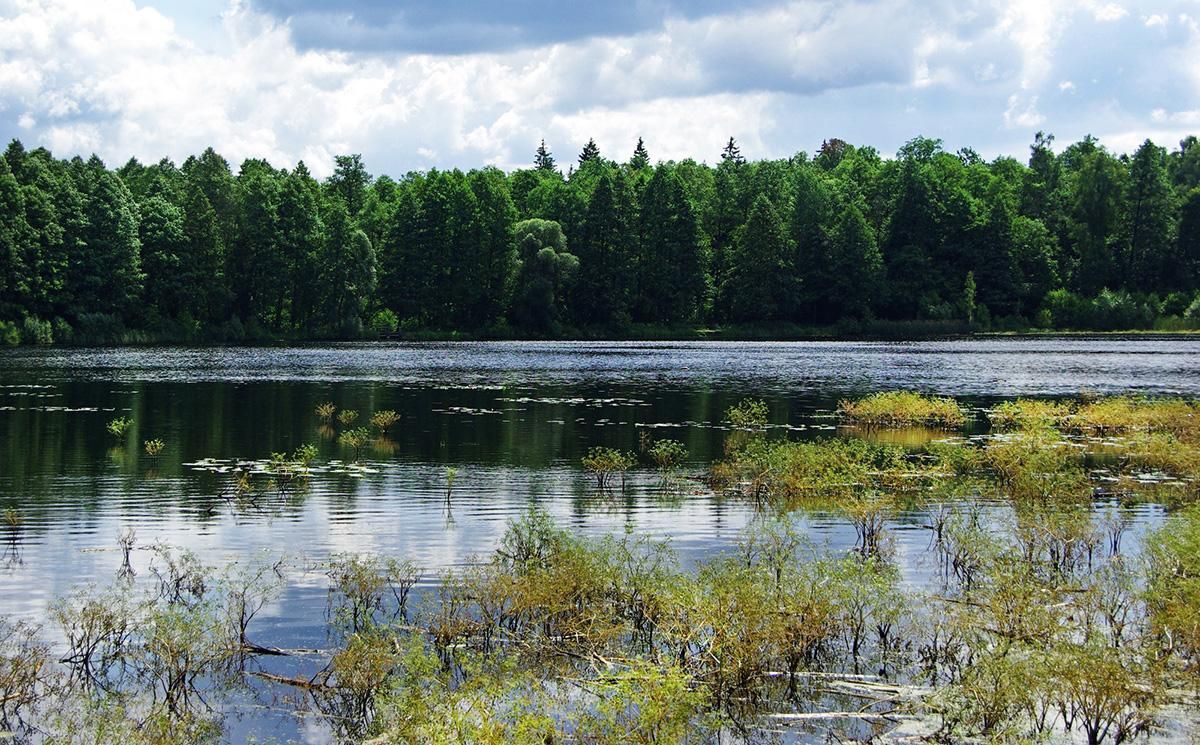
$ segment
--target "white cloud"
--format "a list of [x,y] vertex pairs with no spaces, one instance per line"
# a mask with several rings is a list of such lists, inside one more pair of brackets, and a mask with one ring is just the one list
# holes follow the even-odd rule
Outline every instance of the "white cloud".
[[[526,164],[543,135],[565,163],[589,136],[609,155],[625,158],[638,136],[645,136],[654,158],[714,158],[726,138],[736,136],[753,157],[783,157],[830,136],[854,133],[886,152],[917,133],[951,136],[986,153],[1010,144],[1016,130],[1040,127],[1125,132],[1154,123],[1147,112],[1167,101],[1200,100],[1200,34],[1193,19],[1168,2],[1160,14],[1173,19],[1161,44],[1148,45],[1130,31],[1128,45],[1109,55],[1153,74],[1161,93],[1133,73],[1090,72],[1092,42],[1080,28],[1125,17],[1125,7],[1095,0],[930,0],[783,1],[706,16],[670,17],[658,27],[623,36],[595,37],[501,53],[438,55],[300,48],[288,23],[257,12],[244,0],[231,0],[218,32],[219,44],[137,0],[0,0],[0,126],[64,155],[98,153],[111,163],[168,156],[178,160],[211,145],[236,164],[245,157],[264,157],[282,167],[303,159],[318,177],[329,172],[335,153],[363,152],[372,170],[399,174],[412,167]],[[1073,80],[1102,79],[1103,84],[1077,90]]]
[[1012,94],[1008,100],[1008,106],[1003,115],[1005,125],[1010,128],[1031,128],[1039,126],[1045,121],[1045,117],[1037,111],[1038,96],[1032,96],[1026,101],[1020,94]]
[[1169,20],[1167,14],[1152,14],[1144,19],[1144,25],[1149,28],[1166,26]]
[[1098,21],[1103,22],[1110,22],[1118,20],[1128,15],[1128,11],[1118,3],[1110,2],[1108,3],[1088,3],[1091,7],[1094,18]]

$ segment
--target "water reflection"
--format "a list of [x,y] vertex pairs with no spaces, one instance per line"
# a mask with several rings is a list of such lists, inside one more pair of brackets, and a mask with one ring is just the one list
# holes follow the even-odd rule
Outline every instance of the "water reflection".
[[[751,505],[712,493],[694,476],[723,450],[723,411],[749,393],[766,399],[771,411],[771,437],[853,436],[915,448],[948,435],[938,430],[837,430],[831,413],[843,396],[886,388],[912,388],[966,396],[978,406],[1002,396],[1138,389],[1200,394],[1199,341],[1121,341],[1104,339],[880,344],[583,344],[339,345],[321,349],[0,350],[0,510],[15,509],[20,524],[1,524],[0,600],[8,616],[44,623],[49,602],[83,583],[146,575],[153,544],[190,548],[212,565],[283,553],[310,567],[338,552],[372,552],[414,560],[428,585],[446,568],[460,567],[495,548],[508,521],[537,503],[562,525],[589,536],[629,532],[668,538],[686,566],[730,549],[754,514]],[[320,573],[297,573],[278,602],[264,610],[262,643],[284,647],[321,648],[326,585]],[[599,491],[577,464],[593,445],[636,450],[646,435],[682,441],[690,459],[671,480],[650,469],[634,472],[625,486]],[[930,541],[938,521],[935,507],[901,512],[889,521],[888,534],[906,586],[925,587],[937,582],[939,567],[930,564]],[[316,463],[302,490],[260,484],[239,492],[238,481],[272,457],[310,443],[317,447]],[[317,417],[314,409],[325,401],[359,412],[358,427],[380,410],[394,410],[400,418],[358,453],[337,441],[343,425]],[[794,515],[812,544],[844,551],[855,544],[855,528],[836,515],[816,511]],[[296,725],[247,710],[233,734],[297,737]],[[1122,536],[1128,548],[1161,511],[1150,505],[1120,519],[1134,526]],[[120,440],[107,433],[105,423],[120,415],[134,422]],[[1006,504],[980,506],[993,519],[1015,520]],[[158,457],[147,456],[142,443],[156,437],[166,444]],[[303,657],[269,664],[305,666]]]

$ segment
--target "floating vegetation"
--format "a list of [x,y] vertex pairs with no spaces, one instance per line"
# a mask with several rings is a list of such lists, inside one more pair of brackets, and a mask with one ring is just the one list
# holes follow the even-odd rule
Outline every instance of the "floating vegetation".
[[117,438],[123,438],[132,426],[134,421],[127,417],[119,417],[109,421],[106,426],[107,431],[113,436]]
[[143,445],[144,452],[149,456],[153,458],[159,456],[165,447],[165,443],[160,439],[155,438],[145,441]]
[[958,429],[964,426],[968,419],[966,410],[952,398],[929,396],[907,391],[893,391],[874,394],[855,401],[844,400],[839,403],[838,414],[844,422],[865,426],[894,427],[926,426],[947,429]]

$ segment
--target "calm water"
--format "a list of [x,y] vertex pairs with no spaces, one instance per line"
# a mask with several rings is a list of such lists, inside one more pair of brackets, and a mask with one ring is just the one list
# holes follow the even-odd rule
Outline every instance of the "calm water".
[[[628,530],[667,537],[688,563],[729,548],[753,514],[747,505],[709,493],[698,484],[680,499],[663,500],[654,474],[639,474],[623,494],[600,496],[578,467],[579,457],[596,444],[635,449],[642,431],[686,443],[696,471],[717,455],[725,433],[719,423],[726,408],[749,394],[768,400],[778,436],[806,437],[832,434],[832,410],[841,397],[896,387],[956,395],[983,406],[1001,397],[1135,391],[1200,396],[1200,340],[1043,339],[904,343],[508,343],[326,345],[294,348],[0,350],[0,509],[17,506],[28,522],[18,541],[6,543],[0,567],[0,615],[43,621],[50,601],[84,582],[109,583],[122,564],[115,537],[126,528],[134,530],[139,548],[159,542],[193,549],[209,564],[282,553],[312,565],[339,551],[378,552],[412,558],[429,578],[494,548],[508,521],[535,503],[580,533],[599,534]],[[403,415],[385,447],[367,450],[364,471],[317,473],[306,496],[262,511],[232,510],[215,496],[228,485],[228,476],[213,471],[229,460],[254,460],[310,442],[320,446],[320,461],[352,457],[320,429],[313,407],[325,400],[359,411],[362,425],[372,411],[392,408]],[[287,647],[328,647],[324,628],[325,578],[318,570],[291,573],[287,593],[253,627],[256,642]],[[249,735],[323,741],[327,735],[317,726],[247,709],[230,722],[232,741]],[[924,515],[902,515],[890,526],[906,581],[919,584],[926,580]],[[815,543],[838,549],[854,544],[851,526],[820,514],[799,517]],[[134,419],[134,431],[120,447],[104,425],[118,415]],[[140,443],[150,437],[165,440],[166,450],[153,460],[141,452]],[[458,469],[451,510],[444,507],[445,468]],[[136,550],[133,567],[145,577],[150,552]],[[1142,524],[1157,520],[1155,509],[1147,509]]]

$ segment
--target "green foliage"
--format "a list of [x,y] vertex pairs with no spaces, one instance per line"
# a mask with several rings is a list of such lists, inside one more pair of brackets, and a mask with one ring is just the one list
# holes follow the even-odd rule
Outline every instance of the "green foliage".
[[961,405],[951,398],[928,396],[913,392],[894,391],[875,394],[854,401],[846,400],[839,403],[838,412],[842,419],[850,423],[873,426],[902,427],[923,425],[953,429],[961,428],[967,422],[967,414]]
[[1200,563],[1200,507],[1192,506],[1169,519],[1168,524],[1153,534],[1148,541],[1147,553],[1150,558],[1150,581],[1146,591],[1149,619],[1155,631],[1159,634],[1166,649],[1179,655],[1188,665],[1193,673],[1200,673]]
[[394,410],[380,410],[371,415],[371,425],[377,429],[383,434],[387,434],[390,428],[400,421],[401,417]]
[[[1192,175],[1199,155],[1190,138],[1173,153],[1147,140],[1129,156],[1114,155],[1089,136],[1056,154],[1053,136],[1037,133],[1026,165],[1006,156],[987,163],[968,148],[949,154],[938,140],[916,137],[889,160],[872,149],[830,139],[811,159],[747,161],[732,137],[714,167],[690,160],[652,165],[643,141],[625,166],[604,159],[591,139],[566,179],[543,141],[532,168],[507,174],[493,168],[372,177],[360,155],[339,155],[324,185],[301,162],[289,171],[252,158],[236,170],[211,148],[176,167],[169,161],[108,168],[98,159],[63,161],[13,141],[0,168],[0,338],[11,344],[13,323],[26,343],[116,343],[133,340],[240,341],[248,338],[379,337],[399,328],[496,335],[542,335],[623,333],[631,322],[667,326],[723,323],[797,326],[868,332],[879,323],[972,321],[977,328],[1020,329],[1031,325],[1078,330],[1179,329],[1195,324],[1183,316],[1200,285],[1200,191]],[[530,220],[558,223],[562,239],[522,224]]]
[[165,443],[160,439],[151,439],[144,442],[143,448],[146,454],[147,455],[153,458],[159,456],[165,447]]
[[631,454],[612,448],[596,446],[590,449],[588,453],[580,460],[584,469],[595,477],[599,488],[605,488],[610,485],[611,479],[614,475],[620,475],[623,481],[626,472],[636,464],[636,458]]
[[747,398],[730,407],[726,413],[726,420],[734,429],[751,430],[757,430],[765,428],[768,423],[769,411],[766,402],[759,399],[751,399]]
[[133,424],[133,420],[127,417],[119,417],[109,421],[106,426],[107,431],[113,436],[117,438],[123,438]]
[[338,436],[338,441],[340,445],[354,449],[354,458],[356,461],[361,459],[362,452],[363,448],[371,442],[373,438],[369,429],[365,428],[358,428],[354,429],[348,429],[342,432]]
[[655,441],[646,451],[652,462],[662,471],[671,471],[682,465],[688,457],[688,451],[684,444],[675,440],[666,439]]

